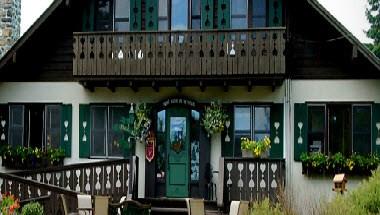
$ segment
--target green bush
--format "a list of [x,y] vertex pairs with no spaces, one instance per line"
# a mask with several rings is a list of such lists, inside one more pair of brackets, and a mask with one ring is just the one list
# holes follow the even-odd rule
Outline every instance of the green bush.
[[253,203],[252,207],[250,211],[250,215],[281,215],[285,214],[283,213],[279,204],[273,205],[269,202],[269,199],[265,199],[265,200],[261,202],[257,202]]
[[327,204],[325,208],[322,212],[323,215],[342,215],[373,214],[380,214],[380,168],[378,168],[368,180],[363,181],[359,187],[350,193],[344,196],[337,196],[334,200]]
[[22,209],[21,215],[42,215],[44,214],[44,210],[42,205],[40,203],[36,202],[33,202],[26,204]]

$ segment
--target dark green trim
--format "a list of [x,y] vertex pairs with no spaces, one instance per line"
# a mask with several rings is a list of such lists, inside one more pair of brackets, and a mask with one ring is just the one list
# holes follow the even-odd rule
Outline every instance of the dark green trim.
[[212,0],[201,0],[201,28],[204,29],[213,29],[214,21],[214,1]]
[[230,0],[219,0],[218,3],[218,29],[229,29],[230,27]]
[[221,139],[222,147],[221,145],[222,155],[224,157],[232,157],[235,155],[233,154],[234,148],[234,105],[232,104],[223,104],[224,109],[225,109],[227,114],[228,114],[230,122],[230,126],[228,130],[228,135],[231,141],[227,142],[226,141],[227,130],[225,127],[224,131],[221,132]]
[[294,160],[296,161],[300,161],[300,156],[303,152],[307,152],[308,140],[308,122],[307,105],[304,103],[297,103],[295,104],[294,105],[294,123],[293,127],[294,133]]
[[95,20],[94,18],[95,6],[95,2],[94,0],[90,0],[87,6],[88,7],[85,7],[83,11],[82,22],[82,28],[83,32],[90,32],[94,31],[94,24]]
[[283,130],[284,129],[283,116],[284,110],[283,112],[284,105],[282,104],[274,104],[271,106],[270,119],[270,137],[271,141],[270,158],[276,158],[280,159],[283,158],[283,149],[284,145]]
[[[91,138],[90,130],[91,126],[90,117],[90,105],[88,104],[80,104],[79,107],[79,157],[82,158],[89,158],[90,154],[90,148]],[[84,129],[83,122],[86,122],[86,126]]]
[[[65,156],[67,157],[71,157],[72,136],[72,105],[70,104],[65,104],[61,105],[61,148],[65,150]],[[65,125],[67,121],[67,128]]]
[[142,12],[141,0],[131,0],[130,3],[130,30],[133,31],[139,31],[141,30],[141,26]]
[[[0,146],[7,145],[8,143],[8,135],[9,117],[9,108],[8,104],[0,104]],[[2,123],[4,123],[4,127],[3,128]],[[2,139],[3,137],[3,141]]]
[[269,8],[269,13],[268,17],[269,21],[269,27],[276,27],[283,26],[283,1],[281,0],[269,0],[268,4]]
[[380,155],[380,131],[377,127],[377,126],[375,125],[380,123],[380,104],[378,103],[374,104],[373,103],[372,112],[372,152],[377,154]]
[[158,30],[158,1],[156,0],[145,0],[145,7],[146,5],[145,14],[145,30],[150,31]]

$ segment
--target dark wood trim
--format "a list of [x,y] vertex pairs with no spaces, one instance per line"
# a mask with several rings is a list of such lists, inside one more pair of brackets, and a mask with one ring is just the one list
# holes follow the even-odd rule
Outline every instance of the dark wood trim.
[[135,82],[131,81],[128,82],[130,88],[136,93],[137,91],[138,93],[138,87]]
[[159,92],[160,88],[157,82],[156,81],[152,81],[152,87],[155,92]]

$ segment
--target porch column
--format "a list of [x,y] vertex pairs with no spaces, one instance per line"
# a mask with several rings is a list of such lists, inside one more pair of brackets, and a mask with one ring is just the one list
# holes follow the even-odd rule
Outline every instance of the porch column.
[[[219,133],[211,136],[211,142],[210,159],[210,163],[212,171],[219,171],[219,159],[221,156],[221,133]],[[216,174],[213,174],[212,182],[215,184],[218,184],[218,174],[214,173]]]

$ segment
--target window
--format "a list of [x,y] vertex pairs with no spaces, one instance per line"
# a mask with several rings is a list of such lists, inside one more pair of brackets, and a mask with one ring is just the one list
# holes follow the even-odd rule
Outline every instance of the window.
[[9,124],[10,122],[9,131],[9,143],[12,147],[19,146],[23,146],[24,140],[24,106],[22,105],[10,105],[9,110]]
[[308,144],[310,152],[320,152],[332,155],[340,152],[345,155],[351,155],[353,152],[363,154],[367,154],[371,152],[371,105],[365,104],[360,105],[352,104],[312,104],[308,106]]
[[[201,0],[188,0],[187,2],[183,0],[158,0],[158,30],[178,30],[197,29],[201,29]],[[191,20],[189,22],[189,16]],[[167,9],[170,8],[170,10]]]
[[266,136],[270,136],[270,106],[254,105],[236,105],[234,108],[234,153],[233,151],[234,156],[241,156],[241,150],[240,139],[243,137],[247,137],[251,139],[259,140]]
[[121,106],[93,106],[90,108],[91,120],[91,156],[96,157],[119,157],[123,156],[121,148],[119,141],[121,137],[115,129],[120,122],[121,118],[128,116],[128,111],[127,107]]
[[9,145],[14,146],[12,147],[19,146],[44,148],[51,147],[56,148],[60,146],[61,136],[61,105],[31,104],[18,104],[16,105],[9,105]]
[[248,18],[247,20],[248,12],[248,4],[247,0],[234,0],[232,1],[231,2],[231,28],[234,29],[243,29],[248,27]]
[[266,21],[267,23],[266,14],[266,0],[253,0],[252,15],[252,22],[253,27],[265,27],[267,26]]
[[96,5],[95,22],[96,30],[101,31],[129,31],[130,27],[130,0],[97,0]]

